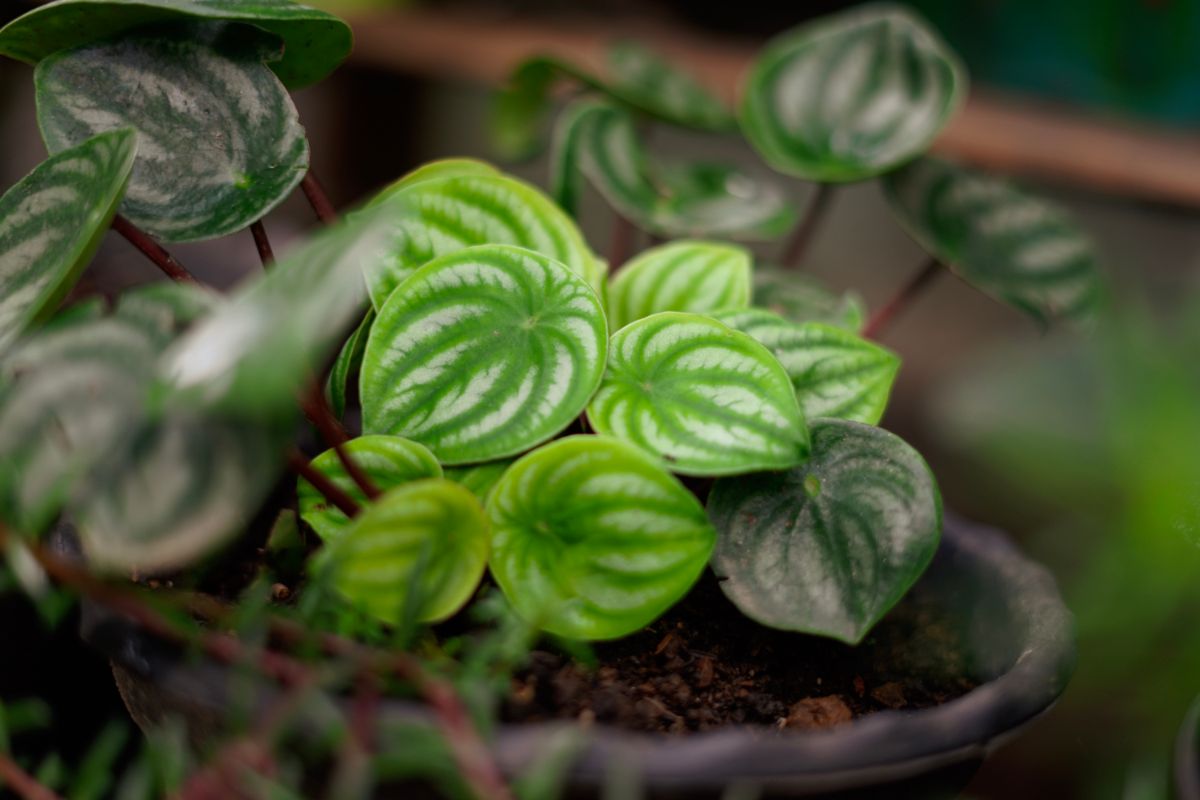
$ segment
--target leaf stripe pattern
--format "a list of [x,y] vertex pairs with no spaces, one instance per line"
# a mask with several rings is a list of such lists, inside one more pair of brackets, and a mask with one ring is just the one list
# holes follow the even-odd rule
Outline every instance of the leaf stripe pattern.
[[575,639],[612,639],[632,633],[655,619],[688,591],[707,564],[716,535],[697,499],[649,455],[628,444],[604,436],[571,436],[551,443],[521,458],[505,473],[490,495],[487,511],[492,528],[491,573],[520,616],[554,634]]
[[361,377],[364,431],[404,436],[426,445],[444,465],[480,462],[518,454],[555,435],[578,416],[602,378],[607,349],[607,327],[600,301],[583,279],[560,263],[538,253],[507,245],[487,245],[461,250],[428,263],[399,287],[381,310],[368,340]]
[[777,357],[791,379],[806,418],[837,417],[875,425],[883,415],[900,363],[900,358],[890,351],[842,329],[816,322],[796,324],[766,310],[753,309],[719,312],[712,316],[725,324],[750,335],[763,344]]
[[844,420],[820,419],[812,423],[813,458],[804,468],[717,480],[709,494],[708,509],[719,536],[712,562],[724,592],[747,616],[771,627],[829,636],[856,645],[913,584],[933,558],[941,533],[941,499],[931,472],[919,454],[899,438],[880,429]]
[[975,173],[936,159],[922,159],[885,178],[884,186],[894,214],[912,237],[925,249],[970,284],[1021,309],[1043,322],[1081,317],[1093,310],[1100,294],[1101,282],[1094,245],[1062,208],[1023,191],[1004,180]]
[[221,26],[192,24],[151,35],[137,35],[54,54],[38,64],[35,77],[39,124],[48,149],[56,153],[101,132],[129,126],[138,131],[138,153],[121,213],[152,234],[167,241],[188,241],[218,237],[243,229],[279,204],[303,178],[308,165],[308,145],[289,94],[262,62],[273,43],[263,34],[230,36]]
[[132,130],[125,129],[94,137],[47,160],[0,198],[0,351],[4,350],[26,327],[51,315],[86,267],[104,235],[122,197],[135,158],[136,137]]
[[923,20],[904,8],[890,4],[874,4],[856,8],[794,29],[768,44],[753,64],[743,89],[740,116],[743,132],[768,163],[783,172],[812,180],[834,182],[855,181],[881,174],[923,152],[960,105],[966,89],[966,75],[955,55]]
[[798,274],[794,271],[756,265],[753,275],[752,305],[765,308],[793,322],[822,322],[856,333],[861,330],[865,321],[865,308],[860,298],[852,292],[836,294],[805,275]]
[[748,305],[751,291],[751,255],[745,248],[715,242],[693,241],[677,241],[644,251],[626,264],[610,285],[608,307],[612,328],[619,329],[629,323],[658,312],[671,311],[706,313],[721,309],[743,308]]
[[764,469],[787,469],[805,461],[809,445],[806,425],[789,378],[775,357],[754,339],[705,316],[664,311],[624,327],[612,337],[608,369],[601,386],[588,407],[588,418],[594,430],[632,443],[662,458],[673,472],[689,475],[725,475]]

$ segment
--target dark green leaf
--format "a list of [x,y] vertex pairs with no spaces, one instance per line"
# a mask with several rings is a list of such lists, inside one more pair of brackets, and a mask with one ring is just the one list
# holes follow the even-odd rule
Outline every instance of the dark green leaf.
[[890,3],[861,6],[796,28],[771,41],[756,59],[744,85],[739,113],[743,132],[768,163],[783,172],[812,180],[831,182],[857,181],[889,171],[924,151],[957,109],[966,93],[966,75],[957,57],[926,22],[907,9]]
[[881,429],[843,420],[820,419],[812,423],[812,460],[803,468],[718,480],[711,490],[707,508],[719,535],[712,568],[722,580],[722,590],[748,616],[771,627],[829,636],[855,645],[919,578],[936,551],[941,531],[941,500],[933,477],[921,456],[899,438]]
[[345,415],[347,394],[350,378],[359,374],[369,332],[375,318],[375,313],[372,307],[340,351],[328,376],[326,390],[331,408],[335,416],[340,418]]
[[772,311],[794,322],[821,322],[839,327],[856,333],[861,330],[865,319],[865,310],[862,301],[855,293],[849,292],[837,294],[817,283],[811,278],[794,271],[756,265],[753,276],[753,289],[752,304]]
[[751,271],[751,254],[742,247],[713,242],[683,240],[673,242],[646,250],[625,264],[609,287],[608,312],[613,329],[620,329],[630,322],[664,311],[707,313],[717,310],[746,308],[750,299]]
[[135,224],[170,242],[212,238],[235,232],[256,221],[281,202],[302,179],[308,167],[308,145],[289,94],[263,62],[279,42],[257,30],[208,23],[188,23],[174,28],[135,34],[53,54],[40,62],[35,73],[39,126],[51,152],[66,149],[98,133],[129,126],[138,131],[138,153],[121,212]]

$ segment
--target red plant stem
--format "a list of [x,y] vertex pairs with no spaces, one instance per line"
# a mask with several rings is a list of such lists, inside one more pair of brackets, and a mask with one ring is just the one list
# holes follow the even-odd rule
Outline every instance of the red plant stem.
[[344,428],[334,415],[326,400],[323,389],[318,381],[313,381],[308,392],[301,400],[301,405],[305,414],[317,429],[323,440],[334,450],[348,475],[370,500],[376,499],[383,493],[345,448],[345,444],[349,441],[349,436]]
[[261,262],[265,268],[269,268],[275,261],[272,248],[264,226],[261,220],[251,223],[250,229],[256,245]]
[[0,752],[0,788],[7,787],[23,800],[63,800],[59,795],[39,782],[22,768],[5,753]]
[[118,214],[113,219],[112,228],[125,238],[160,268],[167,276],[176,281],[183,282],[200,283],[198,279],[151,237],[124,217]]
[[791,269],[798,268],[801,260],[812,240],[815,232],[826,215],[833,192],[833,185],[823,183],[818,185],[815,192],[806,209],[804,217],[796,227],[781,256],[780,262],[783,267]]
[[301,182],[302,190],[320,221],[325,224],[333,224],[337,219],[337,214],[333,206],[320,183],[311,168]]
[[621,214],[615,214],[608,253],[609,271],[615,273],[627,261],[632,251],[634,228],[631,222]]
[[941,266],[937,259],[933,258],[891,298],[870,317],[862,331],[862,335],[867,338],[876,338],[881,330],[885,328],[894,317],[914,300],[941,270]]
[[288,452],[288,460],[290,468],[297,474],[312,485],[328,500],[340,510],[349,517],[353,518],[359,513],[360,508],[357,502],[336,485],[325,475],[313,467],[309,461],[298,451],[294,449]]

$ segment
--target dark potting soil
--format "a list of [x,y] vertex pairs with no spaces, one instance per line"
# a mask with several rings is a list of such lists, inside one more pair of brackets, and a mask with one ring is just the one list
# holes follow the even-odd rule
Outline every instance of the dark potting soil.
[[734,725],[753,725],[795,730],[831,727],[880,710],[916,710],[944,703],[974,688],[954,632],[932,604],[913,594],[892,611],[857,648],[820,637],[774,630],[749,621],[724,597],[714,576],[707,573],[687,597],[641,633],[613,642],[594,645],[595,665],[585,667],[562,652],[535,650],[528,666],[516,675],[502,715],[511,723],[573,718],[585,724],[604,723],[643,732],[684,733]]

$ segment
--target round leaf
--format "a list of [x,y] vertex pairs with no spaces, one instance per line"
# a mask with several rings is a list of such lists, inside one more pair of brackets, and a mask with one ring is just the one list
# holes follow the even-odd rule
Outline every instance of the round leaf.
[[467,176],[483,176],[487,177],[504,176],[498,169],[484,161],[468,158],[447,158],[426,163],[409,172],[382,190],[372,199],[371,203],[380,203],[405,188],[424,181]]
[[123,194],[134,162],[136,135],[127,129],[97,136],[44,162],[0,198],[0,352],[31,324],[52,314],[89,262],[110,223]]
[[913,238],[927,251],[970,284],[999,299],[1020,308],[1041,321],[1080,317],[1093,310],[1100,291],[1099,267],[1092,243],[1060,207],[1024,192],[1004,180],[971,172],[935,159],[922,159],[885,178],[885,189],[895,215]]
[[363,511],[335,542],[320,554],[313,568],[340,593],[378,619],[390,624],[440,621],[454,614],[471,596],[480,581],[488,559],[489,536],[486,518],[478,499],[467,489],[446,479],[434,478],[407,483],[395,488]]
[[508,245],[486,245],[458,251],[427,264],[395,291],[379,313],[368,340],[361,376],[364,431],[404,436],[426,445],[444,465],[492,460],[520,453],[558,433],[578,416],[602,378],[607,346],[607,328],[601,303],[584,280],[558,262],[540,254]]
[[712,563],[726,595],[750,618],[772,627],[830,636],[855,645],[919,578],[937,549],[941,528],[941,500],[933,477],[920,455],[899,438],[881,429],[843,420],[820,419],[812,424],[812,458],[804,468],[718,480],[710,492],[707,509],[719,535]]
[[875,425],[882,416],[901,362],[898,356],[886,349],[842,329],[816,322],[795,324],[767,310],[754,308],[716,313],[714,317],[727,325],[750,335],[763,344],[777,357],[791,379],[806,418],[836,417]]
[[331,72],[350,53],[352,37],[349,25],[329,13],[284,0],[99,0],[60,0],[29,11],[0,30],[0,54],[33,64],[54,53],[120,35],[150,24],[189,20],[204,20],[248,23],[280,37],[284,44],[282,56],[270,66],[288,88],[298,89],[316,82]]
[[794,322],[820,322],[832,325],[857,333],[862,329],[865,319],[865,308],[860,298],[852,292],[836,294],[807,276],[788,270],[759,266],[755,266],[753,277],[752,304],[772,311]]
[[[343,445],[344,450],[354,461],[380,491],[385,492],[401,484],[421,479],[442,477],[442,469],[431,453],[421,445],[398,437],[375,435],[369,435],[353,439]],[[300,478],[297,482],[297,493],[300,516],[325,541],[332,541],[343,534],[350,521],[343,512],[328,502],[324,496],[306,480]],[[367,505],[369,500],[348,473],[335,450],[331,448],[312,461],[312,466],[327,477],[361,506]]]
[[708,562],[716,535],[697,499],[653,459],[630,445],[602,436],[572,436],[549,444],[519,459],[504,475],[491,493],[486,509],[492,526],[491,572],[518,614],[554,634],[575,639],[610,639],[630,634],[654,620],[687,592]]
[[629,441],[663,458],[673,471],[690,475],[726,475],[765,469],[786,469],[804,462],[809,448],[807,428],[788,375],[772,354],[755,340],[708,317],[666,311],[625,326],[612,337],[608,367],[603,383],[588,407],[588,418],[595,431]]
[[783,172],[812,180],[831,182],[855,181],[885,173],[924,151],[954,113],[965,95],[966,77],[957,57],[931,28],[915,14],[899,6],[882,4],[859,7],[794,29],[769,43],[753,64],[743,88],[740,119],[744,134],[770,165]]
[[209,24],[188,24],[167,30],[138,34],[54,54],[41,61],[35,73],[39,124],[48,148],[53,152],[68,148],[100,132],[128,126],[138,131],[138,153],[121,213],[152,234],[169,241],[207,239],[235,232],[259,219],[284,199],[304,176],[308,165],[308,146],[291,98],[263,62],[274,42],[257,30]]
[[609,315],[613,328],[620,328],[631,322],[659,312],[674,311],[705,313],[720,309],[743,308],[749,304],[751,288],[751,254],[743,248],[722,243],[698,241],[678,241],[646,250],[625,265],[610,285],[608,303]]

